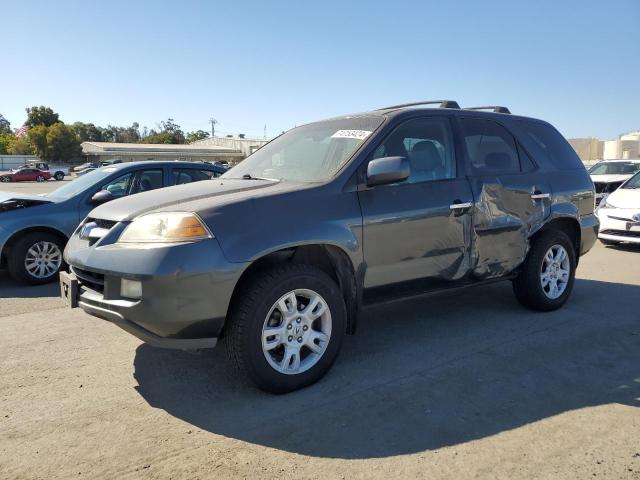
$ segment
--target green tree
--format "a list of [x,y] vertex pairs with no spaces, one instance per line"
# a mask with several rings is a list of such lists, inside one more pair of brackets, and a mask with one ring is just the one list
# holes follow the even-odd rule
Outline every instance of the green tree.
[[47,138],[47,156],[46,160],[55,162],[66,161],[79,157],[81,153],[81,148],[73,129],[60,121],[48,127]]
[[11,142],[15,137],[16,136],[12,133],[0,133],[0,155],[4,155],[8,154],[8,147]]
[[23,137],[17,138],[14,136],[10,140],[7,146],[7,153],[11,155],[31,155],[35,153],[30,143],[27,139]]
[[189,132],[186,137],[187,142],[190,143],[207,138],[209,138],[210,134],[206,131],[200,130],[198,130],[194,132]]
[[28,137],[31,144],[36,155],[44,161],[54,162],[67,161],[78,157],[81,152],[80,144],[76,132],[73,127],[68,126],[61,122],[58,122],[48,127],[43,125],[39,125],[28,130]]
[[102,128],[96,126],[92,123],[75,122],[72,126],[76,136],[77,140],[81,143],[85,141],[103,141],[103,135]]
[[34,106],[30,108],[26,108],[27,120],[25,124],[28,128],[32,128],[39,125],[50,126],[60,121],[59,119],[59,115],[53,111],[50,107],[40,106]]
[[29,142],[35,154],[42,160],[47,161],[48,159],[47,137],[48,131],[48,127],[44,125],[38,125],[31,128],[27,131]]
[[161,121],[158,126],[161,131],[157,131],[153,129],[149,131],[149,135],[143,139],[143,143],[179,144],[184,144],[186,140],[183,132],[178,124],[174,123],[174,119],[170,118],[165,121]]
[[0,134],[11,134],[12,132],[10,123],[1,113],[0,115]]

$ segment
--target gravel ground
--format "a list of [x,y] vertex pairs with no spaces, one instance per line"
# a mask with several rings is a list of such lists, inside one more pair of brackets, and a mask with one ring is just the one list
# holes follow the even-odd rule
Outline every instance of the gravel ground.
[[3,271],[0,281],[0,478],[366,478],[544,478],[607,478],[640,480],[640,249],[596,247],[581,261],[573,297],[561,311],[545,314],[524,311],[514,300],[509,284],[500,284],[368,310],[363,314],[358,335],[348,338],[332,372],[315,386],[286,396],[271,396],[240,384],[226,367],[222,347],[199,354],[153,349],[107,322],[62,307],[55,285],[31,288],[16,286]]

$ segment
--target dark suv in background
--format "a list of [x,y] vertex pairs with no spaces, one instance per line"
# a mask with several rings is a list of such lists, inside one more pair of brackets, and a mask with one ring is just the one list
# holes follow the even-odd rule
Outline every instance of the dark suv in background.
[[370,112],[335,118],[294,128],[266,145],[217,180],[139,194],[135,198],[117,200],[93,210],[72,237],[64,253],[72,272],[61,277],[63,295],[71,305],[114,323],[152,345],[183,349],[213,347],[223,337],[231,362],[259,387],[272,392],[287,392],[316,382],[335,361],[345,333],[354,333],[362,306],[501,280],[511,280],[516,297],[526,307],[547,312],[563,306],[572,290],[577,262],[595,243],[599,223],[594,214],[594,187],[580,159],[556,129],[544,121],[513,115],[504,107],[460,108],[454,101],[440,101],[440,108],[423,108],[433,102],[399,105]]

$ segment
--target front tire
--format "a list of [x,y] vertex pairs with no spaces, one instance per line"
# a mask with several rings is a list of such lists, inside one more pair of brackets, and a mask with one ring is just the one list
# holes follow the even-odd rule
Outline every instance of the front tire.
[[55,180],[57,181],[61,181],[63,180],[65,176],[63,172],[56,172],[54,176]]
[[575,279],[576,261],[574,247],[570,239],[562,230],[548,230],[540,234],[533,239],[529,253],[518,276],[513,282],[513,287],[516,297],[521,304],[527,308],[539,311],[551,311],[560,308],[567,300],[571,293]]
[[227,353],[231,363],[257,387],[268,392],[280,394],[290,392],[315,383],[330,369],[339,352],[346,328],[346,307],[338,286],[327,274],[308,264],[286,264],[259,273],[242,286],[233,303],[225,337]]
[[7,176],[2,176],[1,178],[0,176],[0,181],[4,183],[8,183],[11,182],[11,177]]
[[62,252],[64,247],[59,238],[54,235],[44,232],[33,232],[25,235],[12,245],[7,262],[9,272],[13,279],[19,282],[31,285],[40,285],[54,281],[63,263]]

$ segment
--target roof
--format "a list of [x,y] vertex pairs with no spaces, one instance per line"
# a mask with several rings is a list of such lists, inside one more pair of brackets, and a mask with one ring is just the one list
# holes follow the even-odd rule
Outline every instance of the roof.
[[197,155],[238,154],[238,150],[223,147],[213,146],[206,146],[191,144],[154,144],[132,143],[91,142],[87,141],[81,144],[84,154],[104,154],[109,153],[128,154],[162,153],[167,154],[184,155],[186,154]]
[[206,169],[219,171],[226,170],[224,168],[214,164],[205,162],[201,162],[173,160],[145,160],[141,161],[125,162],[113,164],[100,167],[98,168],[120,170],[142,166],[148,167],[150,165],[155,165],[159,167],[166,167],[164,166],[173,167],[202,167]]

